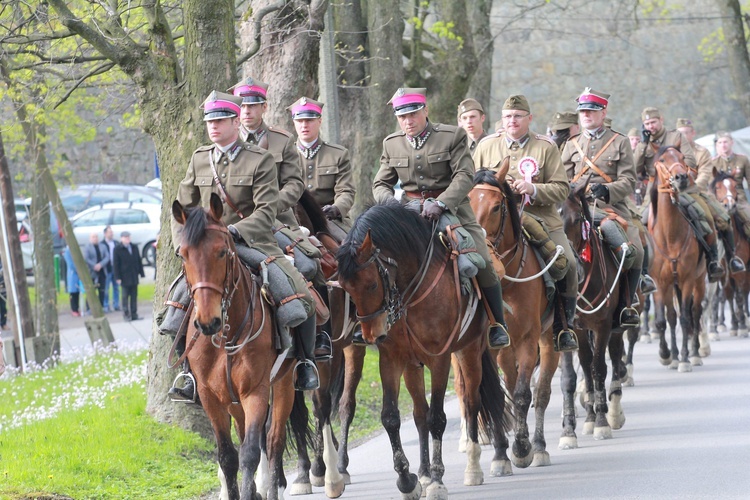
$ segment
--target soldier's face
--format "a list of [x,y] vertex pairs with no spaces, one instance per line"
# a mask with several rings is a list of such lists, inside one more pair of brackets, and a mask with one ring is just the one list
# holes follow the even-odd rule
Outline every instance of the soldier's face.
[[322,122],[322,118],[306,118],[304,119],[295,119],[294,122],[295,127],[298,137],[303,141],[309,143],[314,142],[318,137]]
[[206,122],[207,130],[210,140],[214,143],[221,146],[227,146],[233,143],[238,137],[239,118],[223,118],[221,119],[208,121]]
[[653,118],[643,121],[644,128],[650,132],[651,134],[655,134],[661,131],[663,124],[663,118],[659,117],[660,118]]
[[258,103],[256,104],[242,104],[240,119],[245,128],[249,130],[255,130],[260,127],[263,119],[263,115],[266,109],[266,103]]
[[631,144],[631,149],[635,150],[635,149],[640,142],[640,139],[636,136],[629,136],[630,146]]
[[483,124],[485,120],[485,115],[476,110],[471,110],[460,115],[459,122],[459,126],[465,129],[468,134],[472,136],[476,136],[481,134],[483,130]]
[[502,120],[507,135],[513,139],[519,139],[528,133],[532,119],[532,115],[528,112],[520,110],[502,110]]
[[414,112],[398,116],[397,119],[401,130],[408,135],[413,137],[421,133],[426,127],[428,115],[427,114],[427,107]]
[[676,129],[683,134],[690,142],[693,142],[693,140],[696,134],[695,133],[694,129],[691,127],[679,127],[681,128]]
[[728,156],[732,152],[733,142],[732,138],[725,137],[721,137],[716,141],[715,146],[717,154],[723,156]]
[[579,110],[579,118],[581,125],[584,129],[591,130],[595,130],[600,128],[603,126],[606,115],[606,110],[602,109],[603,110]]

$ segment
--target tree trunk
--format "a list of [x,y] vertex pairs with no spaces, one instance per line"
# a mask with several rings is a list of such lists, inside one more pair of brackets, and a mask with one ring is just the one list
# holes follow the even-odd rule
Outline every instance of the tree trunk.
[[734,97],[740,105],[746,119],[750,121],[750,64],[740,5],[738,0],[717,0],[717,5],[721,16],[725,42],[727,47],[730,72],[736,93]]
[[491,0],[477,0],[467,2],[468,23],[472,33],[473,45],[477,63],[474,74],[470,81],[469,89],[465,97],[472,97],[481,103],[485,112],[486,118],[484,129],[489,132],[493,132],[492,118],[489,113],[490,105],[492,70],[492,64],[494,49],[494,40],[490,27],[490,15],[492,4]]

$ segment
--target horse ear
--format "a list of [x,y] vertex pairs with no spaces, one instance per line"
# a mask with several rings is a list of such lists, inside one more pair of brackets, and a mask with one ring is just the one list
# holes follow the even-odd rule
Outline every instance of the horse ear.
[[357,250],[357,254],[358,258],[367,260],[374,250],[374,246],[371,237],[370,230],[368,230],[362,244],[361,244]]
[[181,225],[185,224],[187,217],[183,206],[178,200],[174,200],[172,207],[172,214],[177,223]]
[[223,204],[220,197],[216,193],[212,193],[210,199],[210,208],[212,215],[216,220],[221,221],[223,214]]
[[510,156],[506,156],[503,160],[494,178],[501,184],[505,182],[505,179],[510,166]]
[[718,177],[719,173],[716,167],[714,165],[712,168],[712,176],[715,180]]

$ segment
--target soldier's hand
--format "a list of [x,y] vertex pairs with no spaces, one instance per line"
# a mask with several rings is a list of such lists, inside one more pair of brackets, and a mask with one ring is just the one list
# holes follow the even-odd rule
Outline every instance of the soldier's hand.
[[608,203],[610,198],[609,191],[608,187],[605,184],[590,184],[590,192],[594,197],[604,201],[606,203]]
[[228,225],[227,228],[235,243],[239,243],[244,241],[244,240],[237,229],[234,225]]
[[421,216],[432,222],[438,221],[444,210],[437,201],[433,200],[425,200]]
[[650,131],[645,128],[641,130],[641,139],[643,143],[647,143],[650,141],[651,133]]
[[326,205],[321,208],[327,219],[332,220],[341,220],[342,216],[340,210],[337,206],[333,205]]
[[517,193],[523,195],[534,195],[534,188],[533,184],[522,179],[519,179],[512,182],[511,185],[512,189]]

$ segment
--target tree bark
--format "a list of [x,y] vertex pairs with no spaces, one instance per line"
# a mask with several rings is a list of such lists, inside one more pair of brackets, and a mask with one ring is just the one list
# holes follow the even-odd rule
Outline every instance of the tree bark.
[[725,41],[727,48],[730,72],[735,89],[735,97],[741,108],[746,119],[750,121],[750,59],[748,52],[743,23],[743,19],[739,2],[738,0],[717,0],[716,4],[720,13]]
[[490,15],[492,4],[491,0],[476,0],[467,2],[468,23],[471,30],[476,61],[474,74],[470,81],[469,88],[465,96],[473,98],[481,103],[485,111],[486,119],[484,129],[489,132],[493,132],[492,119],[489,112],[490,104],[492,69],[492,64],[494,49],[494,40],[490,27]]

